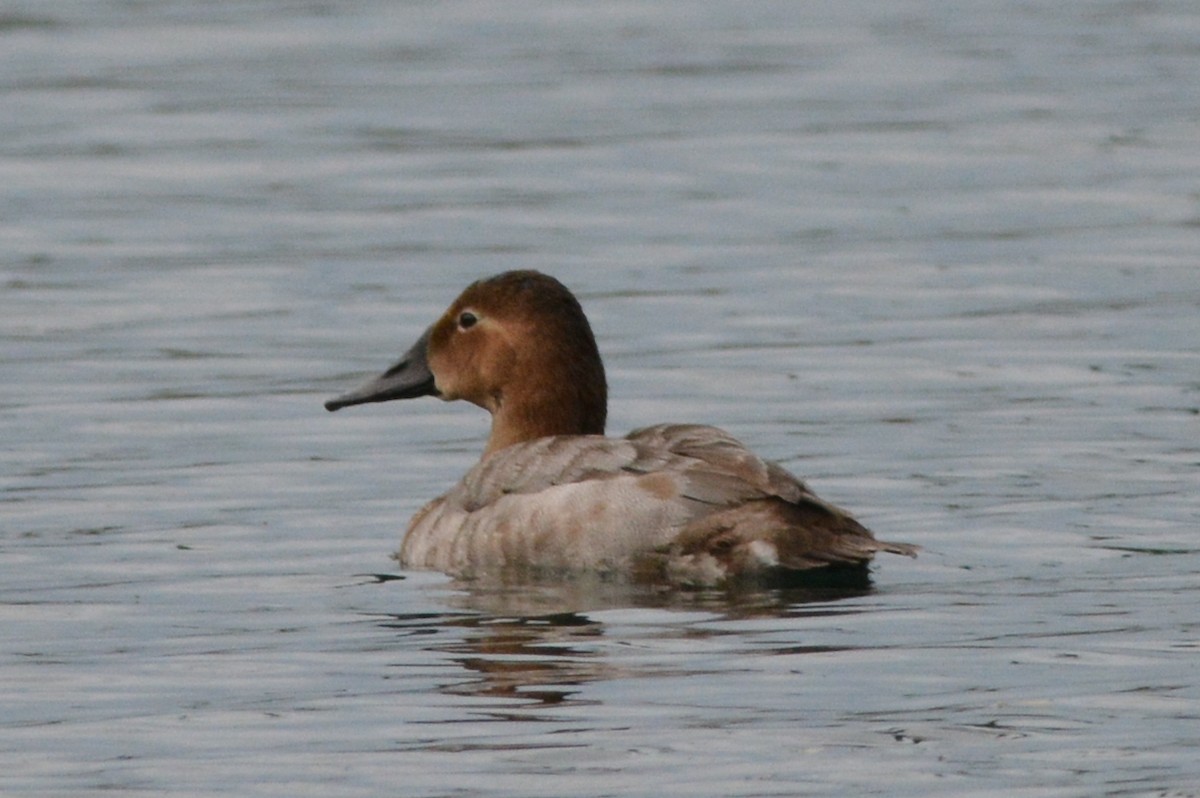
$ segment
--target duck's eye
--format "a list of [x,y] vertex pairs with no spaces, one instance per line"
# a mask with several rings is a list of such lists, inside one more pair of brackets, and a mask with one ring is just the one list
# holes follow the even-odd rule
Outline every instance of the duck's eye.
[[477,323],[478,319],[475,314],[468,311],[461,313],[458,320],[458,324],[460,328],[465,330],[471,328]]

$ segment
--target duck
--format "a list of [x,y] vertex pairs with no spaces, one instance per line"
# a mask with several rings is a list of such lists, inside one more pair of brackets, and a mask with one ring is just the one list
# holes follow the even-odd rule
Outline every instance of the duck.
[[759,457],[729,433],[717,427],[692,423],[663,423],[637,429],[622,437],[606,436],[607,384],[603,362],[591,326],[577,297],[558,279],[535,270],[516,270],[473,281],[390,369],[324,404],[329,412],[361,404],[428,397],[467,401],[491,413],[490,431],[480,459],[451,490],[424,505],[411,519],[397,556],[403,568],[436,570],[464,580],[529,574],[567,579],[587,574],[644,582],[703,586],[833,571],[864,571],[878,551],[916,557],[916,545],[879,540],[848,512],[816,496],[802,480],[777,463]]

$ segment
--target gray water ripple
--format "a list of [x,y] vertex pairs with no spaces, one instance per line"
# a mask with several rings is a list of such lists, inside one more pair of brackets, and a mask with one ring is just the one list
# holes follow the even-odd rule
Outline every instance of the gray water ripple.
[[[1189,2],[849,4],[819,10],[792,3],[483,3],[63,2],[0,7],[0,509],[0,791],[7,795],[385,795],[1195,795],[1197,491],[1200,486],[1200,355],[1195,55],[1200,16]],[[664,420],[716,422],[796,471],[886,537],[922,544],[919,560],[884,558],[859,589],[668,593],[603,584],[479,586],[394,569],[404,519],[455,480],[477,456],[487,421],[471,410],[422,401],[328,416],[320,400],[393,361],[468,280],[508,268],[543,268],[575,288],[593,321],[610,373],[613,432]]]

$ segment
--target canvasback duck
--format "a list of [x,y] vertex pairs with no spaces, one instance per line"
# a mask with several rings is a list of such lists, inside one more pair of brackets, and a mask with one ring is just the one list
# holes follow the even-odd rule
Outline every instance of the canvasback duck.
[[636,430],[622,438],[605,437],[607,390],[605,372],[590,325],[576,298],[558,279],[533,271],[511,271],[471,284],[393,367],[355,390],[324,403],[330,411],[357,404],[430,396],[448,400],[464,399],[489,411],[492,428],[481,459],[449,492],[425,505],[411,521],[397,557],[405,567],[435,569],[464,579],[523,572],[540,575],[597,572],[634,579],[707,586],[745,577],[772,577],[809,569],[864,568],[878,550],[915,557],[916,546],[878,540],[848,513],[814,495],[802,481],[777,464],[762,459],[720,428],[694,424],[663,424]]

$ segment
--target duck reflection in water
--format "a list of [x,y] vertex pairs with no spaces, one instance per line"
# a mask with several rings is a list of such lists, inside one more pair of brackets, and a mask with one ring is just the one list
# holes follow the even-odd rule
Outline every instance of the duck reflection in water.
[[[527,710],[574,703],[583,685],[614,679],[687,675],[688,665],[670,654],[677,640],[732,639],[727,622],[760,619],[824,618],[861,613],[864,607],[839,602],[871,593],[866,578],[852,584],[781,588],[744,587],[683,591],[582,579],[572,583],[495,585],[452,583],[435,587],[440,605],[453,607],[456,612],[389,615],[377,622],[381,627],[400,633],[406,644],[420,639],[422,648],[443,654],[464,670],[466,678],[442,684],[442,693],[510,700],[515,704],[485,707],[487,712],[510,720],[517,709],[522,720],[537,720]],[[614,656],[606,637],[610,625],[627,623],[645,629],[646,649],[636,657]],[[731,656],[798,655],[848,650],[844,647],[806,644],[789,637],[786,643],[764,645],[758,641],[744,652],[731,652]],[[649,653],[660,646],[667,650],[661,658]],[[639,635],[623,628],[623,641]]]

